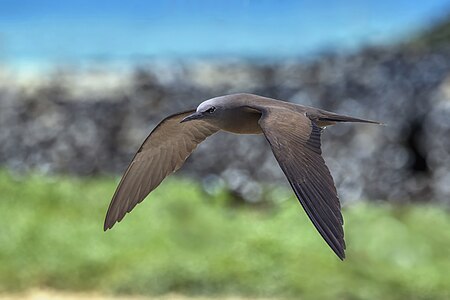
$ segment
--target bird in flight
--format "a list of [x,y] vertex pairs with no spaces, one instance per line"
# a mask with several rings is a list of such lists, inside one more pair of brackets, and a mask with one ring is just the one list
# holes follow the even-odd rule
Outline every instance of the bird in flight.
[[330,172],[321,154],[321,133],[324,127],[341,122],[356,122],[381,124],[378,122],[341,115],[319,109],[250,94],[234,94],[213,98],[202,102],[196,109],[172,115],[161,121],[145,140],[135,155],[125,172],[114,194],[108,209],[104,225],[105,231],[121,220],[171,173],[179,169],[197,146],[208,137],[221,130],[238,134],[263,134],[267,140],[279,165],[287,178],[296,196],[315,227],[329,246],[342,261],[345,257],[345,246],[342,216],[337,192]]

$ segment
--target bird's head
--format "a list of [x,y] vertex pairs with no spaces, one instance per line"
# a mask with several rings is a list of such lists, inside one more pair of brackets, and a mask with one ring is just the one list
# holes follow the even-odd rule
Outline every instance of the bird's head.
[[196,112],[184,118],[181,122],[185,122],[193,120],[201,119],[217,125],[224,124],[228,122],[232,122],[236,119],[236,115],[241,111],[242,112],[245,105],[245,100],[251,97],[257,97],[254,95],[241,93],[239,94],[234,94],[222,96],[210,99],[203,102],[197,107]]
[[214,101],[217,99],[211,99],[203,102],[197,107],[196,112],[190,115],[189,115],[182,120],[181,123],[193,120],[201,119],[205,119],[209,120],[219,118],[222,113],[224,109],[220,102],[218,101]]

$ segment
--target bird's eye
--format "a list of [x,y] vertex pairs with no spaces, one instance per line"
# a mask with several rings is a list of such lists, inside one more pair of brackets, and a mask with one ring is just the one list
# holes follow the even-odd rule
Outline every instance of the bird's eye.
[[210,113],[214,113],[216,109],[214,106],[212,107],[210,107],[206,112]]

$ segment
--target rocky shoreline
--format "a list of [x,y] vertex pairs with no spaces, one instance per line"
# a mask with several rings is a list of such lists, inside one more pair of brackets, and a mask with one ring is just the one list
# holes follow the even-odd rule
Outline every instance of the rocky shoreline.
[[[175,62],[168,64],[149,63],[129,72],[117,73],[103,69],[80,70],[62,69],[44,74],[33,84],[20,84],[3,73],[4,80],[0,84],[0,166],[19,172],[37,170],[42,172],[75,174],[85,176],[100,174],[120,174],[144,138],[161,119],[172,113],[194,107],[203,100],[219,95],[240,92],[248,92],[384,122],[386,126],[355,125],[346,124],[327,129],[322,138],[324,156],[336,181],[339,193],[344,202],[365,199],[400,202],[409,201],[436,201],[450,203],[450,49],[420,51],[403,49],[367,48],[357,53],[348,55],[326,54],[310,60],[294,60],[262,63],[248,60]],[[265,198],[265,187],[260,182],[286,183],[263,137],[255,136],[240,137],[222,133],[208,139],[188,161],[182,172],[201,179],[212,193],[211,187],[227,186],[238,196],[249,201],[258,201]],[[218,162],[217,151],[225,153]]]

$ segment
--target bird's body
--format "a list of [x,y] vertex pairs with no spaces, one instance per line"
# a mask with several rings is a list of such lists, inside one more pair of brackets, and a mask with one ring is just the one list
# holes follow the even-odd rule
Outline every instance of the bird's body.
[[336,122],[361,122],[378,123],[376,122],[335,114],[327,111],[311,107],[250,94],[234,94],[213,98],[205,101],[200,104],[196,111],[206,110],[209,106],[227,106],[226,110],[220,118],[214,118],[213,122],[220,122],[215,124],[222,130],[234,133],[243,134],[262,134],[263,132],[259,123],[262,111],[254,108],[271,108],[282,109],[289,112],[303,114],[307,116],[310,120],[315,122],[320,127],[324,127],[336,124]]
[[297,197],[316,228],[328,244],[342,260],[345,256],[345,247],[342,218],[339,201],[332,177],[321,155],[320,135],[323,127],[342,122],[350,122],[379,123],[372,121],[345,116],[314,108],[250,94],[234,94],[214,98],[203,102],[194,110],[169,116],[158,125],[147,138],[132,160],[116,190],[107,213],[104,229],[110,228],[119,221],[160,184],[165,177],[179,168],[199,143],[209,136],[221,130],[238,134],[262,134],[266,137],[279,164],[290,183]]

